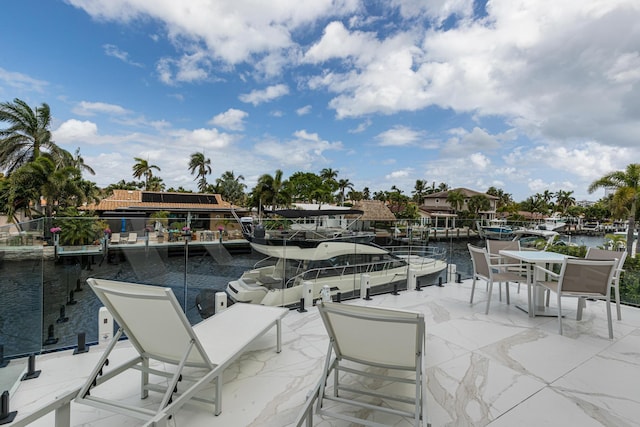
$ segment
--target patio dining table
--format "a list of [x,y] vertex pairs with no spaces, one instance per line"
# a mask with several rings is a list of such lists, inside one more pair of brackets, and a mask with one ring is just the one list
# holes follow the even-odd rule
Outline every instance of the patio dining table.
[[538,296],[534,302],[532,294],[535,278],[535,265],[542,265],[547,266],[551,264],[561,264],[569,256],[559,253],[543,251],[513,250],[500,250],[499,254],[503,256],[512,258],[521,261],[527,265],[527,283],[528,301],[529,303],[527,307],[515,306],[528,313],[530,317],[541,316],[548,316],[557,317],[557,311],[545,306],[543,292],[535,292]]

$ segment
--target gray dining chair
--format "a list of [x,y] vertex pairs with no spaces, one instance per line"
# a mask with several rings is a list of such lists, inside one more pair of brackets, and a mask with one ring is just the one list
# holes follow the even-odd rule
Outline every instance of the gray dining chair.
[[540,271],[545,280],[535,280],[534,293],[534,300],[539,287],[555,292],[557,297],[557,314],[560,334],[563,335],[562,310],[562,297],[574,297],[579,298],[576,320],[582,320],[582,312],[585,305],[582,300],[586,298],[602,300],[606,301],[606,306],[609,334],[609,338],[613,340],[613,333],[610,301],[611,285],[618,260],[593,260],[566,258],[561,267],[560,273],[556,273],[541,266],[535,265],[536,270]]
[[[512,282],[519,284],[523,282],[526,283],[526,278],[516,272],[509,271],[509,269],[519,266],[521,264],[492,264],[487,249],[478,247],[468,244],[468,249],[470,253],[473,266],[472,290],[469,304],[473,304],[473,301],[477,279],[481,279],[487,282],[488,286],[485,314],[488,314],[489,311],[494,282],[497,282],[500,288],[502,283],[506,283],[505,289],[507,304],[510,304],[509,283]],[[530,298],[530,292],[528,294]]]
[[590,247],[587,251],[585,259],[610,260],[615,259],[617,262],[612,282],[612,288],[613,286],[617,315],[617,319],[621,321],[620,294],[619,285],[621,273],[623,272],[624,264],[628,254],[626,251],[612,251]]

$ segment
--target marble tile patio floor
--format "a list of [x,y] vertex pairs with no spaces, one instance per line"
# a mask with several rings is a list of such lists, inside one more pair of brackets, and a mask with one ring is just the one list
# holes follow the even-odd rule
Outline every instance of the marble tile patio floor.
[[[425,288],[421,292],[405,291],[396,296],[390,294],[374,296],[372,301],[354,300],[345,303],[392,307],[422,311],[425,315],[427,331],[426,357],[428,421],[434,426],[489,426],[493,427],[562,426],[640,426],[640,309],[624,306],[621,321],[614,320],[614,340],[608,339],[605,303],[588,301],[583,320],[575,322],[575,311],[567,311],[564,336],[558,335],[556,318],[541,317],[531,318],[515,306],[526,302],[526,291],[519,293],[512,287],[512,305],[499,301],[495,286],[490,314],[485,316],[486,291],[482,282],[473,305],[469,304],[471,281],[466,280],[459,284],[453,283]],[[203,426],[268,426],[279,427],[292,425],[304,404],[307,395],[317,382],[328,344],[328,338],[316,309],[312,308],[305,313],[290,311],[283,321],[283,349],[279,355],[274,350],[275,330],[270,331],[226,371],[221,414],[215,417],[211,410],[198,404],[187,404],[168,422],[170,426],[194,427]],[[11,410],[18,410],[18,420],[64,391],[79,386],[99,356],[100,348],[91,346],[89,353],[73,356],[70,351],[40,355],[35,366],[43,372],[38,379],[21,382],[11,397]],[[97,427],[142,425],[138,420],[72,402],[71,409],[71,425]],[[154,401],[156,394],[143,401],[139,400],[139,378],[132,375],[113,388],[113,392],[144,405]],[[315,416],[314,426],[343,426],[348,424]],[[32,425],[37,426],[54,426],[54,414],[49,414]],[[377,419],[395,426],[409,426],[406,420]],[[117,351],[124,356],[132,349],[123,341]],[[567,300],[563,307],[576,308],[575,300]]]

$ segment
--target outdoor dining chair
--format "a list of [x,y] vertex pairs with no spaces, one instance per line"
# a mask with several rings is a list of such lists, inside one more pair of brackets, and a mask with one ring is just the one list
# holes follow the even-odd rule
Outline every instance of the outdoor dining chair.
[[[470,253],[473,266],[472,288],[471,293],[470,304],[473,304],[473,301],[477,279],[485,280],[488,284],[487,299],[485,314],[488,314],[489,311],[494,282],[497,282],[500,288],[502,282],[506,283],[506,296],[507,304],[510,304],[509,283],[512,282],[517,283],[526,282],[526,278],[515,272],[509,271],[510,268],[518,267],[521,264],[492,264],[488,252],[485,248],[481,248],[468,244],[468,249]],[[530,297],[530,292],[527,293]]]
[[621,273],[624,271],[623,268],[628,253],[625,251],[613,251],[589,247],[586,254],[585,259],[609,260],[614,259],[617,261],[613,278],[612,283],[616,305],[617,319],[621,321],[620,294],[619,285]]
[[537,295],[539,287],[555,292],[557,296],[557,314],[559,326],[559,332],[562,336],[563,330],[562,297],[574,297],[579,298],[576,320],[582,320],[582,312],[585,305],[581,300],[586,298],[604,300],[606,305],[609,334],[609,338],[613,340],[613,332],[610,301],[611,285],[618,260],[591,260],[571,258],[565,258],[559,274],[537,265],[534,267],[543,274],[546,280],[536,280],[533,293]]

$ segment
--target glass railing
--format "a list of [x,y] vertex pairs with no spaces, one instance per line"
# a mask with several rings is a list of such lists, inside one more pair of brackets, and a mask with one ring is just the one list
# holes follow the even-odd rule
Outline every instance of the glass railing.
[[[351,222],[350,229],[321,234],[317,228],[292,229],[290,221],[265,221],[257,243],[264,246],[260,252],[242,237],[239,224],[227,223],[222,231],[203,223],[186,229],[189,218],[175,218],[150,223],[149,218],[129,217],[106,218],[51,218],[0,227],[0,342],[3,359],[75,347],[81,333],[88,344],[98,342],[98,314],[101,304],[85,282],[89,277],[171,287],[190,322],[194,324],[215,313],[217,298],[223,298],[228,283],[243,278],[247,289],[262,293],[254,298],[268,298],[268,304],[296,307],[305,299],[303,285],[311,286],[312,300],[317,300],[324,285],[330,287],[332,299],[358,297],[365,285],[372,294],[407,289],[410,271],[440,262],[436,268],[421,271],[417,277],[418,287],[451,282],[452,274],[465,280],[471,276],[472,268],[466,243],[484,246],[476,220],[456,218],[455,228],[451,222],[399,221],[395,223]],[[560,240],[567,245],[602,246],[606,244],[605,231],[580,230],[575,226],[560,234]],[[638,304],[640,292],[639,272],[628,268],[622,278],[621,289],[623,302]],[[271,253],[297,262],[277,265],[269,271],[253,267]],[[360,245],[372,243],[382,247],[378,255],[365,255]],[[530,223],[509,224],[512,229],[533,227]],[[322,247],[327,242],[337,243],[341,249]],[[334,255],[327,257],[319,256],[323,249]],[[305,275],[305,269],[314,271],[314,275]]]

